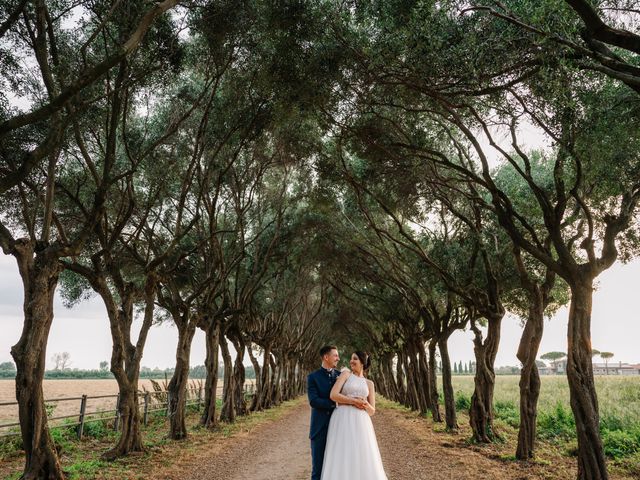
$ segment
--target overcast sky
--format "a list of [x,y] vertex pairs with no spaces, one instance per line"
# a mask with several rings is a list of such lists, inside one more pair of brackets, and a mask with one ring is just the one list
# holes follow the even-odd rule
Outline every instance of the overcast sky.
[[[626,265],[617,264],[600,276],[594,299],[592,330],[593,347],[603,351],[612,351],[615,355],[613,360],[640,364],[640,313],[640,298],[637,287],[640,276],[640,260]],[[100,299],[96,297],[71,309],[65,308],[57,297],[55,305],[55,316],[51,330],[48,347],[48,368],[53,363],[49,360],[54,353],[66,351],[71,354],[72,368],[98,368],[99,362],[110,359],[111,339],[105,310]],[[19,338],[22,326],[22,284],[13,258],[0,254],[0,362],[11,360],[10,348]],[[172,325],[160,325],[152,329],[149,335],[142,362],[143,366],[164,368],[174,366],[177,333]],[[496,362],[498,366],[519,364],[515,355],[522,329],[519,320],[509,316],[503,321],[502,338]],[[540,353],[557,350],[567,352],[566,330],[568,310],[564,307],[551,319],[545,322],[545,331]],[[452,360],[466,362],[473,359],[472,334],[468,332],[455,332],[450,341],[450,352]],[[192,365],[204,364],[205,350],[203,333],[199,330],[194,340],[191,359]]]

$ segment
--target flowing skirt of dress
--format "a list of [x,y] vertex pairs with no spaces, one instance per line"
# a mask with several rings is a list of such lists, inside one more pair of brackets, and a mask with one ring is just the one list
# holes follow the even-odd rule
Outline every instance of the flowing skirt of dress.
[[384,470],[371,418],[365,411],[351,406],[343,405],[336,408],[331,417],[328,429],[327,440],[321,480],[388,480]]

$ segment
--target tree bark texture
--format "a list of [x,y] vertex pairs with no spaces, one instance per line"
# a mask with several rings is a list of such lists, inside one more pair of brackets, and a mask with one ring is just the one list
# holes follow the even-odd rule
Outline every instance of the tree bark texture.
[[200,423],[207,428],[212,428],[216,426],[218,422],[217,415],[217,399],[218,377],[219,360],[220,326],[218,322],[210,322],[205,329],[205,335],[206,353],[205,366],[207,374],[205,382],[204,399],[204,406],[201,418]]
[[493,423],[494,418],[493,403],[495,380],[494,364],[499,344],[501,322],[504,314],[495,314],[488,317],[488,329],[486,338],[483,342],[481,331],[476,327],[472,327],[474,331],[474,352],[476,360],[476,370],[474,380],[474,392],[471,399],[470,416],[470,422],[473,432],[473,436],[476,441],[482,443],[490,443],[496,436]]
[[431,378],[432,373],[429,366],[428,357],[424,342],[421,338],[417,343],[419,368],[420,374],[419,383],[424,386],[423,390],[424,400],[426,404],[426,409],[431,412],[432,418],[436,419],[440,415],[438,401],[434,405],[433,401],[434,397],[432,392],[433,382]]
[[406,406],[406,395],[404,369],[404,357],[402,351],[397,351],[396,376],[396,381],[398,389],[398,396],[397,401],[402,404]]
[[599,412],[592,367],[591,344],[591,331],[590,327],[592,307],[593,279],[586,279],[570,285],[572,296],[570,306],[568,326],[568,351],[567,372],[570,394],[570,403],[576,421],[578,445],[578,479],[583,480],[607,480],[608,476],[602,442],[599,429]]
[[168,409],[170,425],[170,438],[177,440],[181,440],[187,437],[186,419],[186,405],[188,393],[187,391],[190,367],[190,354],[193,337],[195,335],[196,323],[187,319],[184,323],[178,326],[178,343],[176,351],[176,364],[174,372],[168,386]]
[[452,383],[451,366],[450,358],[448,350],[448,336],[444,335],[438,340],[438,346],[440,353],[442,364],[442,374],[443,390],[445,409],[445,419],[446,427],[450,430],[458,430],[454,392]]
[[244,391],[244,386],[246,378],[245,368],[243,362],[245,351],[245,344],[240,335],[238,335],[232,342],[236,351],[236,358],[234,364],[233,373],[234,379],[233,383],[235,387],[234,399],[235,401],[235,409],[236,415],[246,415],[248,412],[248,408],[245,400]]
[[11,354],[15,361],[17,370],[15,383],[22,442],[25,453],[25,463],[22,478],[30,480],[34,479],[47,479],[56,480],[65,478],[55,446],[48,429],[43,390],[43,384],[48,336],[53,319],[53,301],[60,271],[60,267],[57,258],[34,252],[33,242],[18,242],[16,246],[16,258],[24,287],[24,298],[23,302],[24,320],[22,333],[20,339],[11,349]]
[[138,390],[138,376],[129,370],[127,376],[117,378],[119,390],[119,403],[118,407],[119,425],[121,433],[117,443],[113,448],[103,454],[102,457],[107,460],[112,460],[126,455],[132,452],[143,452],[144,448],[142,440]]
[[254,393],[251,404],[249,408],[250,411],[253,412],[258,410],[259,393],[262,389],[262,379],[261,368],[258,359],[254,356],[250,345],[248,349],[247,349],[250,360],[254,369],[255,375],[255,388]]
[[[109,315],[112,340],[111,370],[118,384],[119,392],[119,405],[118,412],[121,431],[120,436],[115,446],[103,454],[103,459],[112,460],[127,455],[132,452],[140,452],[144,451],[142,439],[138,389],[141,360],[148,332],[152,325],[154,312],[157,277],[151,272],[145,280],[144,292],[140,292],[131,284],[127,285],[120,294],[120,309],[116,308],[114,299],[106,285],[104,277],[100,278],[97,290],[103,298]],[[131,330],[134,318],[133,306],[135,297],[139,294],[143,294],[145,303],[144,316],[136,344],[132,343]]]
[[442,422],[442,418],[439,406],[439,398],[437,384],[437,376],[436,353],[436,342],[432,340],[429,344],[429,367],[430,373],[429,380],[431,383],[431,389],[430,387],[431,396],[430,400],[432,416],[434,422]]
[[517,356],[522,364],[521,376],[519,384],[520,390],[520,420],[516,458],[523,460],[533,459],[534,454],[536,434],[537,406],[541,383],[536,361],[544,327],[544,315],[545,303],[543,293],[539,286],[532,286],[530,293],[530,302],[528,315],[518,349]]
[[222,354],[224,366],[223,401],[221,411],[220,420],[230,423],[234,422],[236,417],[235,404],[235,396],[236,388],[234,383],[235,377],[233,374],[233,361],[230,354],[226,338],[221,334],[220,343],[220,347]]

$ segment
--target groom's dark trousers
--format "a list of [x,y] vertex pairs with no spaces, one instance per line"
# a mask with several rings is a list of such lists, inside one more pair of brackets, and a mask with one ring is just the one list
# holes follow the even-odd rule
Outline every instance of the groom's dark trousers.
[[312,461],[312,480],[320,480],[326,444],[329,422],[336,405],[330,398],[330,392],[339,374],[335,369],[330,372],[324,368],[320,368],[307,376],[307,391],[310,404],[312,408],[310,430],[311,449]]

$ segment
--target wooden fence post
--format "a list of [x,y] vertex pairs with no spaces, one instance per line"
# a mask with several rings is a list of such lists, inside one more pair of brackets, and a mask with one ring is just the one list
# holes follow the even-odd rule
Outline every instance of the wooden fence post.
[[167,392],[167,396],[166,411],[166,416],[169,417],[170,415],[170,410],[171,394],[168,390]]
[[147,391],[144,396],[144,409],[143,422],[146,427],[148,420],[149,398],[149,392]]
[[84,424],[86,408],[87,399],[87,395],[83,393],[81,400],[80,409],[79,424],[77,428],[77,436],[78,440],[81,440],[83,435]]
[[118,394],[116,404],[116,415],[114,423],[114,429],[117,433],[118,430],[120,417],[120,409],[119,411],[120,403],[120,394]]

